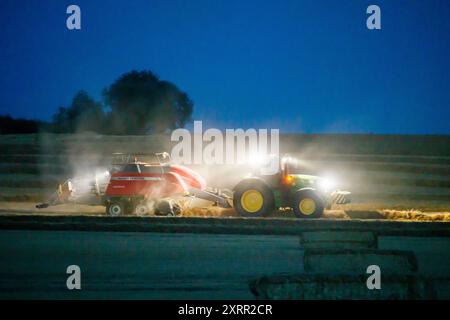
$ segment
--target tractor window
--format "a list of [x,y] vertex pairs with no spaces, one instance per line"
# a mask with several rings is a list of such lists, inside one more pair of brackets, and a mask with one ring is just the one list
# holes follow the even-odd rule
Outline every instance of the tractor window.
[[294,160],[290,160],[285,163],[285,165],[284,169],[287,173],[292,174],[297,174],[302,173],[303,170],[304,172],[304,168],[300,165],[298,161]]

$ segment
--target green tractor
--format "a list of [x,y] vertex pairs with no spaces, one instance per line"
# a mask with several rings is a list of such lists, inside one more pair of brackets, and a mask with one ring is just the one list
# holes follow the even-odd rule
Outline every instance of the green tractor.
[[300,174],[301,169],[297,160],[286,156],[277,160],[279,167],[276,174],[269,175],[253,174],[239,182],[234,189],[233,204],[236,211],[243,217],[260,217],[268,215],[276,209],[289,207],[292,208],[295,215],[300,218],[318,218],[322,216],[325,208],[329,208],[334,204],[344,204],[350,202],[350,192],[342,191],[332,190],[332,184],[325,178],[310,175]]

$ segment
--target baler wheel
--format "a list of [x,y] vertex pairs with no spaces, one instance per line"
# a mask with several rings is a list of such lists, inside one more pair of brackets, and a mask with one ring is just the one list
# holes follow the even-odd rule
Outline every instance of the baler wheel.
[[149,208],[147,204],[145,203],[140,203],[136,205],[134,212],[137,216],[144,216],[148,215],[149,211]]
[[110,216],[115,217],[119,216],[124,215],[125,209],[125,207],[123,203],[121,202],[110,202],[106,207],[106,213]]

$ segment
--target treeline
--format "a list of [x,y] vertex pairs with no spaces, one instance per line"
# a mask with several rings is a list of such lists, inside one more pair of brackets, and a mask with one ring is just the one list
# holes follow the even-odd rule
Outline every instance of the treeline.
[[191,119],[194,104],[188,95],[171,82],[161,80],[150,71],[132,71],[123,75],[112,84],[104,89],[102,93],[102,101],[96,101],[86,92],[82,90],[75,94],[70,105],[59,107],[50,122],[38,120],[15,119],[8,115],[0,117],[0,134],[13,134],[47,132],[54,133],[69,133],[92,132],[104,134],[136,134],[159,133],[185,126]]
[[36,120],[22,119],[18,118],[18,119],[13,118],[9,115],[3,116],[0,115],[0,134],[25,134],[34,133],[47,130],[49,129],[50,123]]

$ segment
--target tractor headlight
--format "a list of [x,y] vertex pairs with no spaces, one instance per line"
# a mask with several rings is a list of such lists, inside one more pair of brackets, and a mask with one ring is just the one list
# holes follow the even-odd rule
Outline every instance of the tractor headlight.
[[330,191],[336,186],[335,182],[331,179],[327,178],[324,178],[319,181],[318,186],[321,190],[326,192]]

